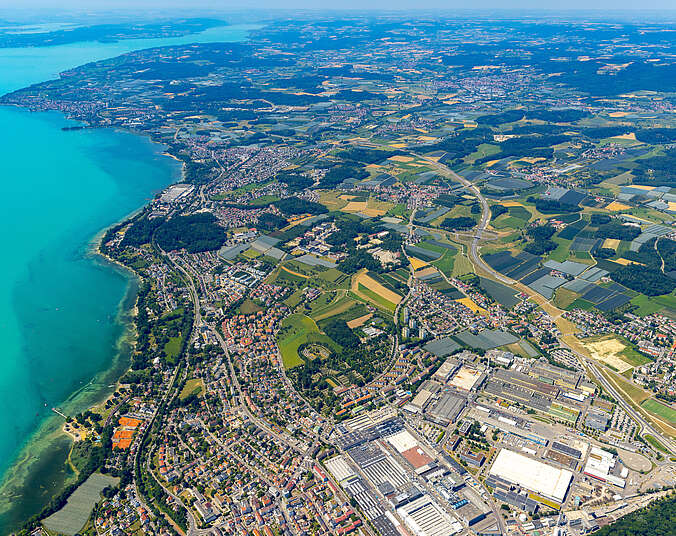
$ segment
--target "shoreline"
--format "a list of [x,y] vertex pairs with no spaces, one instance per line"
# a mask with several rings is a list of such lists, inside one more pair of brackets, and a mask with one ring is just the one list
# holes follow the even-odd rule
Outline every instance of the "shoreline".
[[[68,463],[68,455],[75,441],[64,429],[64,419],[47,409],[45,404],[45,411],[35,417],[32,428],[8,457],[9,464],[0,475],[0,534],[5,534],[20,527],[28,518],[41,512],[46,504],[61,492],[76,477]],[[107,230],[136,215],[148,205],[147,200],[130,213],[101,229],[80,245],[80,253],[90,262],[118,273],[126,279],[126,289],[112,315],[120,331],[110,347],[111,357],[85,384],[75,385],[72,392],[64,394],[61,401],[51,403],[70,416],[101,404],[119,387],[119,380],[129,369],[136,342],[134,318],[137,313],[138,289],[142,279],[133,269],[110,257],[101,251],[102,240]],[[185,179],[185,163],[168,152],[168,147],[148,133],[114,126],[113,129],[141,136],[152,143],[154,156],[167,156],[183,164],[172,171],[162,189]],[[2,106],[22,109],[28,112],[57,113],[63,120],[63,126],[80,128],[61,128],[62,132],[100,128],[70,117],[56,109],[44,109],[13,103],[2,103]],[[252,30],[263,27],[259,24],[230,25],[229,29],[243,30],[242,36],[209,39],[204,42],[236,42],[247,41]],[[69,68],[92,61],[101,61],[124,53],[116,52],[101,58],[97,57],[80,62]],[[13,87],[9,86],[0,93],[5,95],[26,86],[24,82]],[[30,84],[41,83],[44,79],[31,81]]]
[[[129,370],[137,339],[134,320],[138,312],[138,291],[143,279],[137,272],[101,251],[106,231],[132,218],[144,210],[150,204],[146,202],[97,232],[82,246],[82,254],[93,263],[121,274],[127,280],[126,290],[119,303],[115,315],[115,323],[120,325],[121,331],[114,344],[114,354],[110,362],[92,376],[90,380],[70,393],[56,407],[69,416],[98,407],[120,387],[119,379]],[[50,482],[49,496],[42,506],[30,515],[39,514],[52,498],[60,494],[77,476],[68,462],[69,454],[77,439],[65,429],[66,421],[58,414],[51,412],[39,421],[33,431],[17,449],[13,461],[0,476],[0,520],[11,511],[13,501],[22,501],[28,488],[27,482],[37,477],[36,473],[44,471],[52,473],[57,481]],[[154,155],[168,157],[182,164],[177,173],[173,174],[163,189],[182,180],[185,176],[185,165],[181,160],[166,152],[166,145],[154,140],[148,134],[113,126],[113,129],[145,138],[157,147]],[[53,110],[33,110],[18,106],[32,112],[60,112]],[[66,116],[62,114],[66,121],[87,124]],[[0,534],[6,534],[2,528]]]

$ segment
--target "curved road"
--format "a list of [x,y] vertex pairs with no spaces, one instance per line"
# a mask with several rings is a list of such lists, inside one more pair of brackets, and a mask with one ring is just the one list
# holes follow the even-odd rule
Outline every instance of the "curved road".
[[[470,258],[474,265],[506,285],[513,286],[522,286],[516,281],[497,272],[482,259],[478,251],[478,244],[489,223],[490,215],[490,210],[488,203],[479,190],[477,186],[440,163],[428,160],[439,172],[456,180],[472,191],[482,205],[482,215],[469,249]],[[599,371],[595,363],[587,357],[574,350],[563,341],[559,341],[564,346],[573,352],[594,374],[605,390],[615,398],[619,404],[641,427],[641,435],[648,433],[656,437],[667,449],[676,455],[676,443],[658,431],[636,410],[629,404],[617,390]],[[547,302],[549,306],[558,311],[559,315],[564,312]]]

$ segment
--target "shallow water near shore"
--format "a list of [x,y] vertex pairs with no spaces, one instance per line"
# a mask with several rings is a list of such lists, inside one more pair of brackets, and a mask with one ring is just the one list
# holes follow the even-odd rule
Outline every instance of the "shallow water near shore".
[[[4,232],[2,263],[0,267],[0,332],[4,343],[0,353],[0,442],[0,534],[6,534],[36,513],[74,476],[64,463],[72,442],[59,431],[64,420],[51,412],[53,406],[72,416],[104,398],[127,365],[133,340],[129,312],[135,300],[137,283],[131,274],[91,253],[92,240],[99,232],[144,205],[154,194],[180,178],[180,163],[162,155],[163,147],[135,134],[106,129],[89,129],[63,132],[61,127],[76,124],[53,112],[32,113],[18,107],[0,107],[0,176],[5,204],[0,212],[0,227]],[[184,38],[131,40],[114,43],[82,43],[58,47],[23,49],[0,49],[0,94],[57,76],[58,71],[141,48],[195,42],[242,41],[253,26],[216,28]]]
[[70,476],[63,464],[70,443],[57,435],[63,420],[50,410],[55,406],[72,415],[105,396],[127,363],[130,338],[128,312],[135,299],[136,285],[131,275],[91,254],[90,243],[95,234],[144,204],[152,195],[180,177],[180,165],[161,154],[162,147],[134,134],[102,129],[62,132],[66,120],[58,113],[32,113],[16,108],[0,108],[0,124],[13,126],[0,132],[0,155],[4,164],[4,197],[11,201],[0,216],[3,229],[10,229],[4,245],[6,263],[0,264],[0,322],[4,342],[0,364],[0,427],[8,433],[0,435],[0,468],[8,471],[0,496],[0,526],[5,527],[3,515],[10,515],[10,525],[32,515]]

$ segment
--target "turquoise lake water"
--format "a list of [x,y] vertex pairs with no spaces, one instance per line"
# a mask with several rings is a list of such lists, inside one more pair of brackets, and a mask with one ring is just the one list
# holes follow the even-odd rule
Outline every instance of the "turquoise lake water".
[[[89,253],[95,234],[142,206],[156,192],[180,177],[180,166],[170,158],[161,155],[162,147],[134,134],[103,129],[62,132],[61,127],[72,123],[56,112],[32,113],[16,107],[0,107],[0,179],[4,203],[0,215],[0,227],[4,232],[2,262],[0,266],[0,331],[3,343],[0,353],[0,462],[3,483],[0,489],[0,534],[4,534],[41,509],[70,476],[64,462],[70,442],[57,432],[63,420],[50,412],[54,405],[71,414],[100,399],[126,365],[128,345],[128,310],[135,297],[135,280]],[[48,48],[0,49],[0,94],[57,76],[64,69],[142,48],[193,42],[242,41],[253,26],[220,27],[185,38],[130,40],[113,43],[84,43]]]

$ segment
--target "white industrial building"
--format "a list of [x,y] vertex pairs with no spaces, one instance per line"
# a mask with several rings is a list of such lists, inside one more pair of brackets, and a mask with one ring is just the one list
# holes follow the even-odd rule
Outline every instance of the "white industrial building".
[[[610,483],[623,489],[626,483],[624,479],[612,474],[612,471],[615,466],[616,462],[615,456],[611,453],[597,447],[592,447],[591,451],[584,469],[584,474],[601,481]],[[624,467],[621,476],[626,477],[629,472]]]
[[558,468],[510,450],[502,449],[490,470],[490,474],[501,478],[559,503],[563,503],[574,474],[568,470]]
[[188,195],[194,190],[194,186],[189,184],[180,183],[169,186],[163,193],[160,198],[161,203],[174,203],[179,201],[184,198]]
[[461,531],[463,527],[461,523],[453,518],[439,507],[440,506],[428,496],[424,495],[397,509],[397,512],[404,521],[408,528],[417,536],[451,536]]
[[351,466],[350,466],[341,454],[324,462],[327,468],[338,482],[341,482],[355,475],[355,473]]

